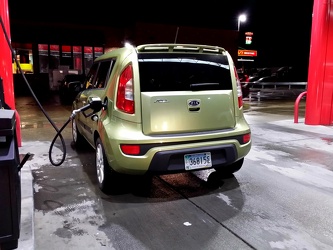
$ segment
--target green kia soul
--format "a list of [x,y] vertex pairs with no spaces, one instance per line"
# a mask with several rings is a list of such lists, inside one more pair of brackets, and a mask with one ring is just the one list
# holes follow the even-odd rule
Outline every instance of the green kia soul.
[[147,44],[134,47],[128,46],[106,53],[95,60],[84,82],[85,89],[74,100],[72,109],[77,110],[83,107],[93,99],[101,99],[103,108],[99,111],[88,114],[79,111],[72,120],[72,132],[74,144],[80,146],[84,140],[96,150],[96,165],[99,187],[105,193],[117,175],[161,175],[214,168],[218,172],[230,174],[239,170],[251,147],[251,130],[243,114],[243,104],[241,87],[233,61],[229,53],[222,47],[191,44]]

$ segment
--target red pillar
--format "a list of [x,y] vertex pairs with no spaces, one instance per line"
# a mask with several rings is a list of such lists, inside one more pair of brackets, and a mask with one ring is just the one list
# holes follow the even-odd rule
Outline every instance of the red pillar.
[[306,104],[305,124],[312,125],[333,125],[333,0],[314,0],[312,23],[311,41],[308,80]]
[[[20,122],[20,118],[18,113],[15,108],[14,90],[13,81],[12,57],[12,54],[9,46],[3,29],[1,24],[0,31],[0,77],[3,79],[4,95],[5,100],[3,101],[11,108],[9,109],[15,110],[16,116],[16,130],[18,145],[20,148],[21,144],[21,137]],[[0,16],[8,38],[11,43],[10,30],[9,19],[8,2],[7,0],[0,0]]]

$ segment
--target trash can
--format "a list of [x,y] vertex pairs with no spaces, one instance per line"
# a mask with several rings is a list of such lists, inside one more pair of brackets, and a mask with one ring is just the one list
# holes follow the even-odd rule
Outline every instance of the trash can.
[[11,249],[16,249],[18,246],[18,242],[20,231],[21,205],[21,188],[20,165],[19,153],[16,132],[16,124],[15,111],[7,109],[0,109],[0,250]]

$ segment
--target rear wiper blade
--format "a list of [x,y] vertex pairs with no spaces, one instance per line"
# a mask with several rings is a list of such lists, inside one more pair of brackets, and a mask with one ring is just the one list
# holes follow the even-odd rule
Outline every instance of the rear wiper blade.
[[190,84],[191,91],[192,90],[215,90],[219,88],[219,83],[192,83],[194,84]]

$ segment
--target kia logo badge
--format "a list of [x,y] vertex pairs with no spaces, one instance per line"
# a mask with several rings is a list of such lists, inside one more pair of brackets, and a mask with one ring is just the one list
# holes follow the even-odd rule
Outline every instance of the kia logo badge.
[[200,104],[200,100],[188,100],[188,106],[195,107],[195,106],[199,106]]

